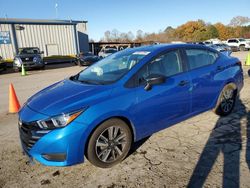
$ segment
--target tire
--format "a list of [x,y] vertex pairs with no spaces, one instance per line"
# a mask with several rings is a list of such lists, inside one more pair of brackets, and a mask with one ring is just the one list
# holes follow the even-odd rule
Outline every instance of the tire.
[[125,122],[121,120],[116,118],[112,118],[104,122],[95,129],[90,138],[88,144],[86,154],[87,159],[94,165],[98,167],[104,168],[108,168],[113,166],[121,162],[127,155],[130,149],[132,141],[132,136],[131,131],[129,127]]
[[217,102],[217,104],[214,110],[215,113],[220,116],[225,116],[229,115],[232,111],[234,107],[236,99],[237,94],[236,89],[236,88],[233,84],[229,84],[225,86],[222,91]]
[[245,51],[245,47],[246,46],[242,45],[240,46],[239,47],[240,52],[241,51]]
[[15,71],[13,72],[21,72],[21,68],[12,69]]
[[80,60],[78,60],[76,64],[76,66],[77,64],[80,68],[82,65]]

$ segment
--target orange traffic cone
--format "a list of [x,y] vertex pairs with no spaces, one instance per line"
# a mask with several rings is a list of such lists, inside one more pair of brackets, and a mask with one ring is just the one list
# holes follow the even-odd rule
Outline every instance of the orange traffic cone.
[[19,111],[20,107],[20,105],[17,97],[12,83],[9,85],[9,113],[17,113]]

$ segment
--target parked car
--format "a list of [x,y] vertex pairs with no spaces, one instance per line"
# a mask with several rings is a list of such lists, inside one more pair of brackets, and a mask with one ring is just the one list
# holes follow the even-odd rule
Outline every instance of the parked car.
[[226,49],[224,50],[232,51],[230,46],[226,44],[222,43],[216,43],[218,44],[213,44],[219,47]]
[[209,44],[211,45],[206,45],[224,54],[225,55],[230,56],[232,52],[230,49],[232,49],[230,47],[225,44]]
[[7,65],[6,64],[3,60],[3,59],[0,55],[0,71],[3,71],[7,69]]
[[101,59],[100,57],[95,55],[90,52],[85,52],[87,53],[81,53],[78,57],[78,65],[83,66],[89,66],[98,61]]
[[41,56],[41,54],[43,54],[43,52],[41,52],[39,48],[35,47],[30,47],[28,48],[20,48],[18,49],[18,53],[14,58],[13,66],[14,70],[19,70],[20,72],[22,65],[23,65],[25,69],[44,69],[45,65]]
[[189,44],[194,44],[203,45],[207,45],[203,42],[189,42]]
[[248,51],[250,48],[250,42],[249,42],[242,38],[231,38],[233,39],[228,39],[226,44],[230,46],[231,47],[233,51],[239,51],[237,50],[243,51],[247,49]]
[[86,69],[71,77],[56,83],[46,88],[29,98],[19,113],[19,130],[23,150],[27,155],[45,165],[54,166],[65,166],[84,162],[84,154],[91,163],[99,167],[110,167],[122,161],[129,152],[131,144],[154,133],[205,111],[212,110],[218,115],[227,116],[233,109],[236,99],[243,86],[243,76],[241,62],[235,57],[226,56],[211,48],[199,45],[183,44],[170,44],[168,45],[157,45],[126,49],[109,56],[97,62]]
[[209,44],[219,44],[223,42],[217,38],[212,38],[214,39],[211,39],[204,41],[204,44],[208,45]]
[[101,50],[98,54],[99,57],[104,58],[118,51],[116,50],[118,49],[112,48],[105,48]]

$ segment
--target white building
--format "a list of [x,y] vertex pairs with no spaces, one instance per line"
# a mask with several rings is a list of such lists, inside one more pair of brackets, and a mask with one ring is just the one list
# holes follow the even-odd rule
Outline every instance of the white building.
[[14,55],[18,52],[18,48],[27,47],[39,47],[41,51],[44,51],[44,56],[57,55],[75,55],[82,51],[89,51],[87,29],[86,25],[87,21],[58,20],[44,20],[26,19],[22,19],[0,18],[0,55],[5,59],[13,59]]

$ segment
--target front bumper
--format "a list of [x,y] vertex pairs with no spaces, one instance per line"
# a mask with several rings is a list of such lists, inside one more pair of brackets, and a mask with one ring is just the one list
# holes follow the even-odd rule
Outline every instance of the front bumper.
[[27,106],[19,112],[20,118],[19,129],[21,144],[24,152],[31,158],[45,165],[50,166],[67,166],[83,162],[84,160],[84,155],[85,145],[88,135],[87,126],[81,123],[76,121],[71,122],[67,127],[51,130],[42,130],[35,125],[34,121],[30,123],[27,120],[27,112],[31,116],[36,113]]
[[[24,68],[26,69],[30,69],[43,68],[45,66],[44,62],[37,63],[32,61],[28,62],[23,62]],[[21,66],[17,66],[14,62],[13,67],[15,69],[21,69]]]
[[88,61],[80,61],[80,65],[83,66],[90,66],[92,63]]
[[239,47],[237,46],[230,46],[233,53],[234,52],[239,51]]
[[245,49],[250,49],[250,43],[248,43],[245,45]]

